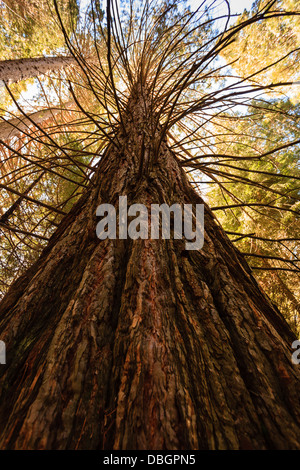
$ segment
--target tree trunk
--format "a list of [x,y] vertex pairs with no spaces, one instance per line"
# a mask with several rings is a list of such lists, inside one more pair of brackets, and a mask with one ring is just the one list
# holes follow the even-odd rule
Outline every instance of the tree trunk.
[[185,251],[185,240],[99,240],[96,235],[96,207],[102,203],[118,204],[119,195],[127,195],[129,205],[138,202],[148,206],[152,203],[204,203],[188,181],[176,158],[164,139],[157,154],[159,131],[153,132],[154,117],[147,111],[147,102],[132,98],[128,106],[125,132],[120,132],[114,145],[110,145],[100,162],[91,186],[62,222],[38,261],[13,286],[0,305],[0,338],[7,346],[6,365],[1,365],[0,442],[3,449],[299,449],[300,407],[299,366],[292,364],[291,345],[295,338],[281,315],[263,294],[243,257],[235,248],[217,222],[209,208],[205,205],[205,243],[200,251]]
[[7,120],[0,123],[0,140],[7,140],[11,138],[19,135],[25,132],[29,132],[29,127],[40,124],[50,119],[52,119],[59,114],[61,114],[74,104],[73,100],[64,104],[63,107],[52,108],[48,108],[37,111],[27,116],[18,117]]
[[54,71],[76,63],[75,59],[72,57],[64,57],[61,56],[57,57],[52,57],[30,58],[11,60],[0,61],[0,80],[8,84],[29,78],[39,76],[46,73],[51,70]]

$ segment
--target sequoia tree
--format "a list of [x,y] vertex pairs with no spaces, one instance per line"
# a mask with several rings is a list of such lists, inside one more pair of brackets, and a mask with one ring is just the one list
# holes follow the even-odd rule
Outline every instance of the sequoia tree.
[[[6,365],[1,364],[0,441],[3,449],[299,449],[300,415],[300,368],[292,360],[294,335],[282,315],[263,293],[243,256],[233,245],[199,192],[193,188],[184,167],[190,169],[195,161],[212,156],[234,160],[234,155],[218,155],[218,135],[211,139],[211,123],[218,125],[233,104],[247,99],[247,94],[275,89],[284,83],[252,86],[238,80],[224,83],[225,69],[216,59],[240,30],[254,23],[293,13],[280,11],[274,1],[269,2],[244,22],[229,27],[230,11],[226,13],[221,32],[215,30],[210,12],[201,4],[195,13],[171,0],[159,7],[159,2],[144,2],[139,10],[134,10],[132,1],[121,19],[117,3],[108,1],[105,16],[96,2],[91,2],[85,34],[93,35],[94,54],[86,56],[79,40],[65,38],[79,70],[82,90],[90,90],[90,101],[83,100],[79,80],[69,76],[70,94],[91,130],[89,137],[99,148],[95,165],[77,166],[76,156],[72,155],[74,167],[87,172],[84,191],[66,215],[61,214],[58,226],[37,261],[14,282],[0,305],[0,339],[6,343]],[[97,206],[107,202],[118,208],[119,196],[127,196],[128,204],[143,203],[150,213],[150,204],[205,204],[205,238],[202,250],[186,250],[185,239],[99,239],[96,234]],[[62,169],[61,157],[67,158],[71,145],[62,145],[41,130],[40,141],[57,153],[58,169]],[[31,193],[32,202],[45,204],[43,194]],[[95,151],[87,142],[85,153]]]

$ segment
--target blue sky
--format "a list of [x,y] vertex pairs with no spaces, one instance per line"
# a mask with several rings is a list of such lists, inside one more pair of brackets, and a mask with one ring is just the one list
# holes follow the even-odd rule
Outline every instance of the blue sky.
[[[228,14],[228,10],[226,2],[223,0],[210,0],[212,1],[206,0],[206,6],[211,5],[213,10],[211,13],[214,18]],[[253,4],[254,0],[229,0],[230,7],[230,11],[231,15],[238,14],[242,13],[245,9],[249,10]],[[187,0],[191,6],[192,10],[196,10],[203,2],[203,0]],[[221,24],[217,23],[220,28],[226,24],[221,20]],[[234,15],[231,19],[231,24],[235,22],[236,18]]]
[[[249,10],[254,0],[229,0],[230,6],[232,11],[230,12],[235,13],[242,13],[245,8]],[[191,3],[195,4],[200,3],[196,0],[191,0]]]
[[[242,13],[245,8],[248,9],[250,8],[254,0],[229,0],[230,5],[231,9],[231,13]],[[202,0],[189,0],[189,2],[192,6],[194,8],[199,6],[202,2]],[[81,3],[83,7],[88,3],[88,0],[81,0]],[[225,3],[224,0],[219,0],[216,4],[217,6],[217,4],[221,5],[222,3],[225,7]],[[100,2],[104,5],[105,1]]]

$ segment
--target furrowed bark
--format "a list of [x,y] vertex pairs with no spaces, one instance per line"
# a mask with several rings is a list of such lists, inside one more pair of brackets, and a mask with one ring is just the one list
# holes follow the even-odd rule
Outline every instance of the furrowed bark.
[[117,205],[120,194],[128,196],[128,205],[138,202],[150,207],[151,203],[204,203],[188,181],[175,156],[163,140],[157,156],[154,151],[160,132],[154,132],[145,101],[132,99],[127,110],[126,135],[118,134],[119,148],[110,145],[100,163],[91,187],[62,222],[38,261],[13,286],[0,305],[0,338],[7,344],[7,364],[0,367],[1,381],[0,410],[0,442],[3,449],[298,449],[300,428],[299,367],[291,362],[293,334],[282,316],[263,294],[243,257],[235,248],[217,222],[209,208],[205,204],[205,242],[201,251],[185,251],[185,240],[99,240],[96,236],[96,209],[101,202]]

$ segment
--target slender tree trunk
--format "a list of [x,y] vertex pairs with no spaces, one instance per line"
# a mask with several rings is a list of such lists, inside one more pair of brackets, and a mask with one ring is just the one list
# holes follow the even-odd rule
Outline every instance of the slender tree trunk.
[[6,140],[19,135],[25,132],[29,132],[29,127],[40,124],[62,113],[72,106],[75,102],[71,101],[66,103],[62,107],[52,108],[48,108],[37,111],[27,116],[18,117],[7,120],[0,123],[0,140]]
[[36,77],[46,73],[51,70],[57,70],[76,63],[74,57],[64,57],[60,56],[58,57],[52,57],[30,58],[11,60],[0,61],[0,80],[8,84],[16,82],[32,77]]
[[0,365],[1,383],[0,410],[0,442],[3,449],[298,449],[300,428],[300,367],[291,362],[291,344],[295,338],[281,315],[262,293],[247,264],[220,227],[209,208],[205,205],[205,243],[200,251],[185,251],[185,240],[99,240],[96,236],[96,207],[102,203],[118,204],[119,195],[127,195],[129,205],[138,202],[149,207],[151,203],[203,203],[189,183],[175,156],[164,141],[156,155],[158,134],[153,131],[153,117],[147,109],[147,102],[131,99],[124,130],[117,137],[118,146],[110,145],[101,161],[92,184],[86,193],[62,222],[38,261],[13,286],[0,305],[0,337],[7,345],[7,365]]

